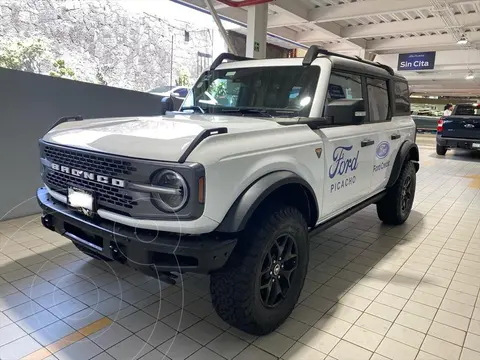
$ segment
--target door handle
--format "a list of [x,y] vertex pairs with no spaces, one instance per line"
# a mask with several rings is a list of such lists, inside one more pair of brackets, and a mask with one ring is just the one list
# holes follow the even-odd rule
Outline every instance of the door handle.
[[391,136],[391,140],[396,140],[400,138],[402,136],[399,134],[394,134],[392,135]]
[[373,145],[376,142],[373,140],[363,140],[361,143],[361,147],[365,147]]

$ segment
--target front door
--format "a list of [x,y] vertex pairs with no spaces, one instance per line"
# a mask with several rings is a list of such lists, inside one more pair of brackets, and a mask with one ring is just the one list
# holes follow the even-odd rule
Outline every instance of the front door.
[[[322,218],[327,218],[345,209],[355,203],[365,198],[370,194],[371,186],[373,162],[375,150],[375,132],[369,123],[358,125],[358,120],[341,118],[333,120],[342,124],[341,126],[327,127],[320,130],[323,136],[325,157],[326,162]],[[361,76],[346,72],[334,71],[331,75],[328,90],[327,103],[337,100],[365,99],[364,89]]]
[[337,127],[326,129],[322,129],[324,136],[324,149],[326,165],[325,184],[324,182],[323,214],[328,217],[361,200],[369,196],[371,185],[371,170],[373,166],[373,162],[375,150],[375,134],[369,124]]

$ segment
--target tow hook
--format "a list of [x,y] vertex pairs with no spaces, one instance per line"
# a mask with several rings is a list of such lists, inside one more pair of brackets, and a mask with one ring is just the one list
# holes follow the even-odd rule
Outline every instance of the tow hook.
[[48,215],[43,215],[41,218],[41,222],[44,227],[52,231],[54,231],[53,219],[51,215],[47,214]]
[[117,243],[113,242],[112,241],[109,247],[112,253],[112,255],[113,259],[123,264],[125,264],[127,260],[127,259],[124,253],[119,247]]

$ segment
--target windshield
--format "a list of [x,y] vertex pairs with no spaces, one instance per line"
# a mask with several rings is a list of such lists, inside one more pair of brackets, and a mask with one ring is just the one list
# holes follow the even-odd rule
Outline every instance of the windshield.
[[158,93],[167,92],[173,89],[175,87],[173,86],[159,86],[161,87],[157,87],[150,90],[147,92],[154,93]]
[[182,108],[187,109],[201,108],[205,113],[250,116],[257,116],[261,114],[268,116],[283,117],[308,117],[310,112],[319,76],[320,69],[316,66],[305,67],[297,66],[278,66],[276,67],[259,67],[209,71],[203,74],[186,99]]

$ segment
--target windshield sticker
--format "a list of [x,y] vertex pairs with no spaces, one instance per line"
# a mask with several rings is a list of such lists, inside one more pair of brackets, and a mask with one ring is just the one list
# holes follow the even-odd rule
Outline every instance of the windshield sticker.
[[333,182],[330,187],[330,192],[335,192],[343,189],[352,185],[356,183],[356,177],[351,175],[350,174],[356,171],[358,165],[359,151],[357,150],[356,154],[352,152],[353,146],[339,146],[334,150],[333,155],[333,164],[329,168],[329,177],[333,179],[338,176],[350,175],[349,176],[337,181]]
[[389,153],[390,148],[390,144],[386,141],[382,141],[384,142],[380,142],[376,150],[376,157],[379,159],[384,159]]
[[224,75],[227,77],[231,77],[235,75],[236,73],[236,71],[230,71],[232,72],[228,72]]
[[331,99],[343,99],[345,98],[345,94],[343,88],[339,85],[333,84],[329,84],[328,87],[328,92],[330,96]]

